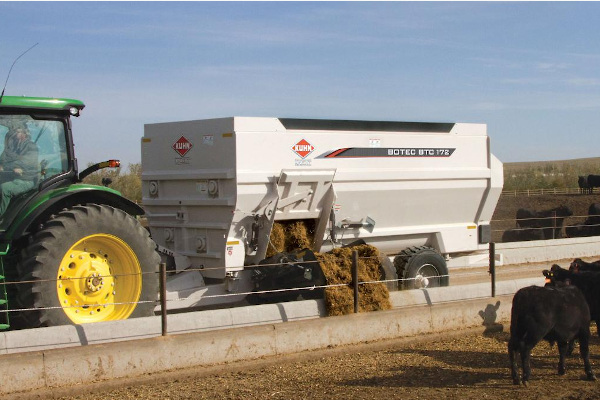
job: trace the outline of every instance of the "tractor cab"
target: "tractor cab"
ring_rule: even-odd
[[[78,115],[85,105],[78,100],[29,97],[3,97],[0,93],[0,329],[21,328],[104,321],[152,315],[158,290],[157,272],[160,260],[148,232],[136,218],[144,209],[109,187],[82,183],[83,178],[100,169],[119,167],[117,159],[94,164],[79,172],[74,154],[70,118]]]
[[[45,189],[56,188],[73,183],[77,175],[71,136],[70,116],[78,116],[84,105],[81,101],[66,99],[53,99],[33,97],[21,97],[3,96],[0,101],[0,232],[6,231],[27,204],[35,200]]]

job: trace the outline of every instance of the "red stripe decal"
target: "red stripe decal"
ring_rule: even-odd
[[[349,149],[350,148],[342,148],[344,149],[339,149],[333,152],[326,156],[326,158],[330,158],[335,157]]]

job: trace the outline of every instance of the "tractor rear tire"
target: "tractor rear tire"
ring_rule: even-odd
[[[400,282],[401,289],[407,289],[448,286],[449,282],[448,271],[447,265],[445,260],[435,249],[425,246],[418,246],[405,249],[399,255],[395,257],[394,262]]]
[[[104,205],[90,204],[77,206],[62,211],[46,222],[40,230],[36,232],[19,254],[17,268],[19,282],[26,282],[17,285],[17,298],[11,304],[11,309],[19,308],[25,310],[12,313],[12,325],[17,328],[26,328],[107,321],[153,315],[158,293],[158,270],[160,258],[148,233],[134,217],[119,209]]]

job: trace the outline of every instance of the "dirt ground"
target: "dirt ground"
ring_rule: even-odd
[[[145,378],[143,383],[122,383],[120,388],[110,389],[104,385],[85,385],[86,394],[61,399],[99,400],[108,399],[371,399],[513,399],[600,399],[600,381],[586,382],[582,363],[577,350],[567,359],[567,375],[559,376],[556,372],[558,358],[556,345],[551,348],[545,341],[534,348],[532,360],[532,375],[529,387],[513,385],[510,376],[507,351],[508,326],[501,331],[482,333],[482,329],[415,338],[407,338],[325,350],[206,368],[198,368]],[[600,342],[594,326],[591,341],[591,361],[596,374],[600,374]]]

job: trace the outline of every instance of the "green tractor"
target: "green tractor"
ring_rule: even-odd
[[[0,306],[0,329],[15,329],[116,320],[151,315],[156,305],[158,282],[157,274],[160,258],[148,233],[136,217],[144,213],[140,207],[108,187],[83,184],[82,179],[101,168],[118,166],[120,162],[112,160],[96,164],[80,172],[77,167],[71,129],[71,117],[78,117],[85,105],[79,100],[0,96],[0,268]]]

